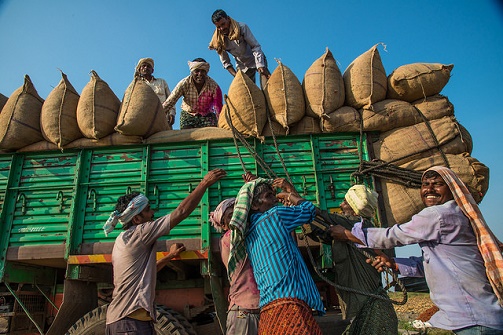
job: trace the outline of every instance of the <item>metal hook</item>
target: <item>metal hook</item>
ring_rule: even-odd
[[[22,198],[21,212],[23,215],[26,214],[26,197],[24,193],[19,193],[17,198],[17,202],[19,202]]]
[[[60,205],[59,212],[61,213],[63,212],[64,200],[64,195],[62,191],[59,191],[57,195],[56,200],[60,200]]]

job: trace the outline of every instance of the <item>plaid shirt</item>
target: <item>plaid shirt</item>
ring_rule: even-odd
[[[216,82],[208,76],[203,87],[199,93],[190,76],[188,76],[180,81],[163,104],[164,109],[172,109],[182,95],[183,99],[181,109],[192,115],[198,115],[205,116],[211,113],[215,113],[218,119],[218,117],[222,108],[222,91]]]

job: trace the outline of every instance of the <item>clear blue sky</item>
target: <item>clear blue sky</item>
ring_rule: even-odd
[[[279,59],[302,80],[305,70],[330,47],[342,71],[358,56],[380,41],[387,45],[386,52],[379,48],[387,75],[400,65],[419,62],[454,64],[451,79],[442,92],[454,105],[456,118],[472,134],[474,145],[473,156],[490,168],[490,188],[480,206],[487,222],[499,238],[503,240],[503,219],[498,210],[503,208],[503,163],[500,139],[503,132],[503,46],[503,9],[500,2],[492,0],[361,1],[318,0],[306,1],[291,0],[271,1],[213,1],[203,0],[181,1],[82,0],[78,1],[0,0],[0,93],[8,96],[23,83],[24,74],[29,74],[40,95],[45,98],[61,78],[58,68],[65,72],[78,93],[89,80],[89,71],[95,69],[121,99],[132,78],[135,65],[139,58],[152,57],[155,61],[155,75],[166,79],[171,89],[189,73],[187,61],[201,56],[211,63],[210,74],[227,93],[232,77],[221,67],[216,53],[207,49],[214,27],[210,18],[215,9],[222,8],[232,17],[249,25],[268,58],[271,72],[276,66],[274,59]]]

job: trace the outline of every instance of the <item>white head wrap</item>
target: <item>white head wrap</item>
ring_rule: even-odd
[[[221,232],[223,227],[222,217],[227,209],[234,206],[235,202],[235,198],[230,198],[220,202],[213,212],[210,213],[210,221],[215,229],[219,232]]]
[[[349,204],[356,214],[360,216],[369,218],[374,216],[378,204],[377,200],[379,195],[374,191],[368,188],[364,185],[353,185],[347,192],[345,196],[345,201]]]
[[[132,199],[129,203],[127,207],[122,213],[115,209],[110,215],[103,227],[106,236],[115,229],[117,222],[121,222],[123,225],[131,221],[134,216],[138,214],[148,205],[149,201],[147,197],[143,194],[139,194],[139,195]]]
[[[208,73],[210,68],[210,64],[206,62],[190,61],[188,61],[188,65],[191,72],[192,72],[197,69],[202,69],[206,71],[206,73]]]

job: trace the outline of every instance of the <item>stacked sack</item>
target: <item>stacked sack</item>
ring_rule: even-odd
[[[331,52],[327,49],[325,53],[311,65],[305,74],[301,85],[292,71],[280,62],[272,74],[263,92],[245,75],[238,73],[229,90],[229,95],[219,120],[219,126],[228,129],[232,126],[241,133],[260,138],[273,135],[279,136],[325,132],[374,132],[379,135],[370,148],[377,159],[410,170],[423,171],[434,165],[449,166],[467,185],[477,202],[481,201],[488,188],[489,169],[471,156],[472,142],[469,132],[456,120],[452,103],[440,93],[449,80],[453,65],[417,63],[400,66],[387,76],[376,44],[358,57],[341,73]],[[419,191],[388,180],[377,180],[384,204],[387,225],[406,222],[424,207],[419,196]]]
[[[62,79],[45,100],[39,96],[29,76],[25,76],[23,85],[8,98],[0,94],[0,148],[2,152],[18,151],[23,152],[88,148],[105,146],[137,144],[145,142],[149,143],[232,137],[232,132],[213,127],[203,134],[197,130],[173,131],[168,123],[160,101],[154,91],[140,79],[135,78],[126,89],[122,101],[117,97],[109,86],[93,69],[90,80],[79,95],[65,73],[61,72]]]
[[[488,189],[489,169],[471,156],[472,144],[470,134],[455,118],[453,105],[441,92],[449,80],[453,65],[417,63],[400,66],[387,76],[376,44],[358,57],[341,73],[333,54],[328,50],[307,69],[301,83],[292,71],[280,61],[263,90],[239,70],[230,86],[216,127],[175,131],[171,130],[158,97],[150,87],[137,77],[132,80],[121,102],[95,71],[91,71],[91,79],[79,96],[64,73],[60,82],[44,101],[38,94],[28,75],[23,85],[8,98],[0,94],[0,151],[34,151],[143,143],[158,143],[231,138],[235,130],[244,135],[260,138],[273,135],[281,136],[327,132],[371,132],[379,135],[369,148],[377,159],[409,170],[422,171],[434,165],[448,166],[457,173],[469,188],[476,201],[480,202]],[[388,180],[378,179],[376,185],[383,198],[387,225],[405,222],[424,207],[418,191]]]
[[[324,132],[378,132],[379,136],[372,146],[375,158],[409,170],[423,171],[434,165],[449,166],[467,185],[477,202],[481,201],[488,188],[489,169],[470,155],[472,151],[472,142],[470,134],[455,118],[453,106],[447,97],[439,94],[448,82],[453,65],[417,63],[400,66],[387,76],[378,51],[378,45],[374,45],[371,49],[359,56],[348,66],[343,75],[345,91],[345,103],[340,108],[326,112],[326,116],[321,115],[322,128]],[[406,222],[424,207],[417,188],[409,188],[393,181],[377,178],[379,183],[385,210],[387,225]]]

